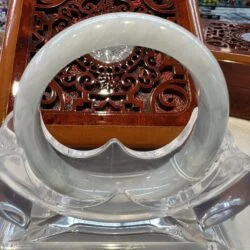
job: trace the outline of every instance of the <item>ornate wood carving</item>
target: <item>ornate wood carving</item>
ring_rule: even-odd
[[[229,23],[217,21],[217,22],[212,21],[208,22],[208,20],[205,24],[205,37],[206,43],[212,48],[210,49],[223,51],[229,53],[235,53],[250,54],[250,24],[243,24]]]
[[[250,68],[250,24],[241,24],[218,21],[214,21],[204,20],[204,31],[206,44],[207,44],[219,61],[227,82],[230,100],[230,115],[246,119],[250,119],[250,74],[249,76]]]
[[[61,112],[68,111],[94,113],[102,112],[123,113],[159,113],[180,112],[186,109],[191,101],[191,96],[190,87],[186,73],[182,66],[172,59],[161,53],[151,50],[143,48],[135,48],[130,56],[124,60],[116,63],[105,63],[96,60],[89,55],[80,58],[69,65],[58,74],[50,85],[45,94],[42,101],[42,108],[46,110],[56,110]],[[72,24],[89,17],[106,13],[124,11],[139,12],[157,15],[172,21],[177,22],[177,9],[175,0],[169,0],[157,3],[152,0],[146,0],[142,1],[138,0],[121,1],[109,0],[90,1],[80,0],[65,0],[57,1],[39,0],[35,6],[31,40],[29,51],[31,57],[52,37],[56,34]]]
[[[241,63],[229,61],[220,61],[220,65],[224,73],[227,82],[230,100],[230,112],[231,116],[233,116],[241,118],[250,120],[250,65],[248,64]]]
[[[44,120],[53,133],[59,134],[59,140],[71,146],[82,147],[87,144],[77,141],[86,139],[83,134],[87,126],[100,125],[110,130],[110,126],[117,125],[128,128],[132,131],[134,125],[141,127],[152,126],[152,132],[155,126],[171,133],[162,136],[163,140],[154,142],[148,137],[150,133],[140,131],[141,135],[137,139],[134,135],[134,146],[138,141],[143,141],[142,137],[147,136],[146,145],[142,144],[138,147],[154,147],[153,144],[160,146],[168,142],[172,137],[176,135],[187,122],[193,109],[196,105],[195,91],[191,79],[183,66],[172,58],[159,52],[145,48],[135,47],[122,61],[106,63],[99,60],[91,54],[82,56],[60,71],[51,82],[45,92],[41,102],[41,106]],[[66,0],[24,0],[18,11],[22,9],[19,32],[17,38],[12,78],[17,83],[29,61],[42,46],[52,37],[59,32],[73,24],[87,18],[106,13],[121,11],[128,11],[146,13],[159,16],[177,23],[198,35],[201,35],[195,0]],[[10,94],[8,109],[10,112],[13,107],[13,96]],[[65,139],[63,130],[68,132],[69,137]],[[118,136],[111,134],[115,137],[123,136],[127,140],[121,131]],[[75,127],[73,131],[68,130],[69,126]],[[75,139],[69,141],[70,133]],[[88,144],[95,145],[95,142]],[[165,129],[165,125],[170,127]],[[131,145],[130,141],[127,145]]]
[[[90,55],[82,57],[72,63],[60,72],[51,83],[44,96],[42,103],[43,109],[51,109],[60,111],[93,112],[137,113],[161,113],[180,112],[186,109],[191,101],[191,92],[186,73],[183,67],[174,60],[158,52],[142,48],[135,48],[133,53],[124,61],[114,64],[107,64],[96,61]]]

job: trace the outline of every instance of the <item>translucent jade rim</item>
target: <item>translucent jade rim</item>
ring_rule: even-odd
[[[225,80],[219,65],[211,53],[198,39],[185,29],[172,22],[151,15],[131,13],[112,13],[91,18],[78,23],[63,31],[52,39],[36,54],[27,67],[23,75],[15,98],[14,113],[14,128],[20,146],[24,149],[30,165],[36,176],[53,189],[63,194],[82,199],[94,199],[99,193],[110,193],[120,190],[137,193],[150,200],[159,200],[181,188],[186,183],[204,176],[205,169],[210,165],[222,142],[226,129],[228,117],[228,95]],[[178,143],[178,137],[172,146],[167,145],[154,151],[146,152],[138,152],[128,149],[122,145],[118,150],[120,156],[123,160],[130,159],[139,160],[143,165],[152,164],[145,171],[132,177],[126,173],[120,174],[118,184],[115,171],[111,172],[107,182],[107,176],[95,176],[89,171],[75,167],[71,161],[67,161],[54,151],[46,139],[42,129],[39,108],[42,95],[47,85],[60,70],[76,58],[95,50],[121,45],[140,46],[154,49],[165,53],[181,62],[190,72],[195,82],[198,94],[198,116],[192,131],[187,140],[177,147]],[[105,152],[96,150],[79,152],[77,158],[88,159],[89,164]],[[155,186],[161,186],[160,191],[148,192],[148,188]],[[146,188],[142,185],[150,175],[150,181]]]

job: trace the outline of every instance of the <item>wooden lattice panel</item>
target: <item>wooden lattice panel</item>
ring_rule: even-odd
[[[44,95],[41,104],[44,120],[46,124],[55,128],[55,133],[59,131],[58,138],[71,126],[83,133],[83,126],[100,126],[108,128],[114,126],[130,127],[134,126],[147,128],[151,126],[150,131],[164,127],[170,127],[166,130],[170,133],[167,140],[163,140],[159,145],[164,144],[179,133],[188,120],[193,109],[196,105],[195,91],[192,82],[185,68],[175,60],[161,53],[147,48],[135,47],[127,57],[119,62],[107,63],[98,60],[91,55],[83,55],[60,71],[51,82]],[[145,13],[158,16],[177,23],[199,35],[198,17],[195,13],[196,9],[195,1],[179,0],[166,0],[162,1],[146,0],[128,0],[124,1],[116,0],[40,0],[34,1],[26,0],[23,3],[14,62],[13,81],[18,82],[27,64],[35,54],[50,38],[71,25],[87,18],[105,13],[127,11]],[[72,142],[67,139],[60,140],[72,146],[85,147],[85,144],[80,143],[76,134]],[[13,98],[10,94],[8,110],[11,111],[13,107]],[[150,144],[138,147],[151,147]],[[96,143],[87,143],[89,147]]]
[[[250,45],[250,23],[237,23],[218,21],[204,20],[204,35],[206,44],[212,51],[219,61],[225,76],[227,82],[230,100],[230,115],[246,119],[250,119]]]
[[[209,47],[213,50],[231,53],[250,55],[250,24],[239,24],[235,23],[223,22],[207,21],[205,24],[205,40]]]

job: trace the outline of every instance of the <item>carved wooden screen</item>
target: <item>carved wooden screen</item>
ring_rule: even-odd
[[[59,72],[52,81],[44,94],[41,104],[44,120],[51,132],[61,141],[73,147],[91,147],[103,143],[110,136],[116,136],[129,146],[144,148],[158,147],[166,143],[178,134],[187,122],[196,103],[195,93],[192,81],[181,64],[168,56],[150,49],[138,47],[130,48],[125,48],[126,55],[122,60],[110,63],[104,62],[98,59],[98,53],[91,55],[84,55],[73,62]],[[53,36],[67,27],[84,19],[101,14],[113,12],[128,11],[152,14],[177,23],[199,35],[199,27],[195,1],[181,0],[87,0],[24,0],[23,5],[14,63],[13,79],[17,84],[25,67],[34,54]],[[103,137],[106,132],[106,137],[93,142],[90,133]],[[8,109],[10,112],[13,107],[13,98],[10,94]],[[125,140],[132,136],[131,140]]]
[[[227,52],[239,54],[250,55],[250,24],[232,23],[228,22],[210,21],[205,21],[205,34],[206,42],[211,49],[217,51]]]
[[[246,119],[250,119],[250,23],[239,23],[219,21],[204,20],[204,32],[206,44],[219,60],[227,82],[230,99],[230,115]]]

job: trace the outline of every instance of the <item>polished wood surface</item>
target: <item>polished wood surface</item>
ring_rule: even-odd
[[[221,52],[227,54],[229,53],[243,55],[250,55],[250,36],[249,38],[250,30],[250,24],[226,22],[220,21],[211,21],[207,20],[203,23],[205,23],[204,34],[205,32],[206,43],[212,51]]]
[[[232,61],[245,64],[250,64],[250,42],[242,39],[242,35],[250,32],[250,24],[238,24],[226,22],[218,21],[213,21],[204,19],[202,22],[204,35],[204,40],[206,44],[216,57],[220,61]]]
[[[185,69],[177,62],[171,58],[158,52],[142,48],[135,48],[130,56],[122,62],[112,64],[105,64],[88,55],[80,58],[62,70],[50,84],[45,93],[41,103],[43,118],[49,129],[56,138],[64,144],[79,148],[97,146],[114,137],[118,138],[128,146],[136,148],[153,148],[162,146],[177,136],[186,124],[196,103],[196,96],[193,84]],[[110,0],[102,0],[84,5],[82,0],[75,0],[39,1],[28,0],[24,1],[12,1],[10,8],[10,13],[14,13],[14,18],[9,14],[8,21],[7,34],[5,40],[11,40],[11,43],[5,43],[4,52],[8,59],[3,55],[1,70],[4,70],[4,76],[1,80],[0,113],[1,121],[13,107],[13,96],[11,92],[12,85],[16,87],[27,64],[32,57],[52,36],[76,22],[92,16],[104,13],[119,11],[134,11],[157,15],[177,23],[188,29],[202,39],[202,34],[198,12],[198,8],[195,0],[169,0],[161,3],[157,3],[151,0],[137,1],[127,1],[120,3]],[[100,85],[100,74],[105,78],[105,84]],[[103,89],[107,92],[106,98],[100,94]],[[108,75],[112,76],[106,79]]]
[[[56,125],[46,125],[49,131],[54,137],[59,139],[61,142],[69,147],[76,148],[92,149],[103,145],[111,139],[116,138],[119,134],[119,139],[123,144],[135,149],[140,150],[150,150],[155,149],[161,147],[165,145],[173,140],[173,138],[177,137],[184,127],[182,126],[158,126],[157,128],[153,126],[113,126],[105,125],[107,126],[100,125],[92,126],[86,125],[88,126],[70,125],[69,126],[63,125],[64,126]]]
[[[230,99],[230,109],[231,115],[237,117],[245,119],[250,119],[250,64],[246,64],[229,61],[220,61],[220,65],[224,73],[228,86],[229,93]]]
[[[244,34],[250,33],[250,24],[240,24],[218,21],[204,20],[203,23],[205,42],[218,60],[225,76],[228,87],[230,99],[230,114],[233,116],[245,119],[250,119],[250,41],[244,39]]]
[[[9,98],[13,81],[13,74],[12,76],[13,71],[15,56],[15,52],[18,36],[20,21],[22,14],[23,0],[10,0],[9,3],[8,13],[8,17],[5,34],[2,47],[0,66],[0,89],[1,87],[0,94],[0,124],[4,118],[5,118],[7,114]]]

